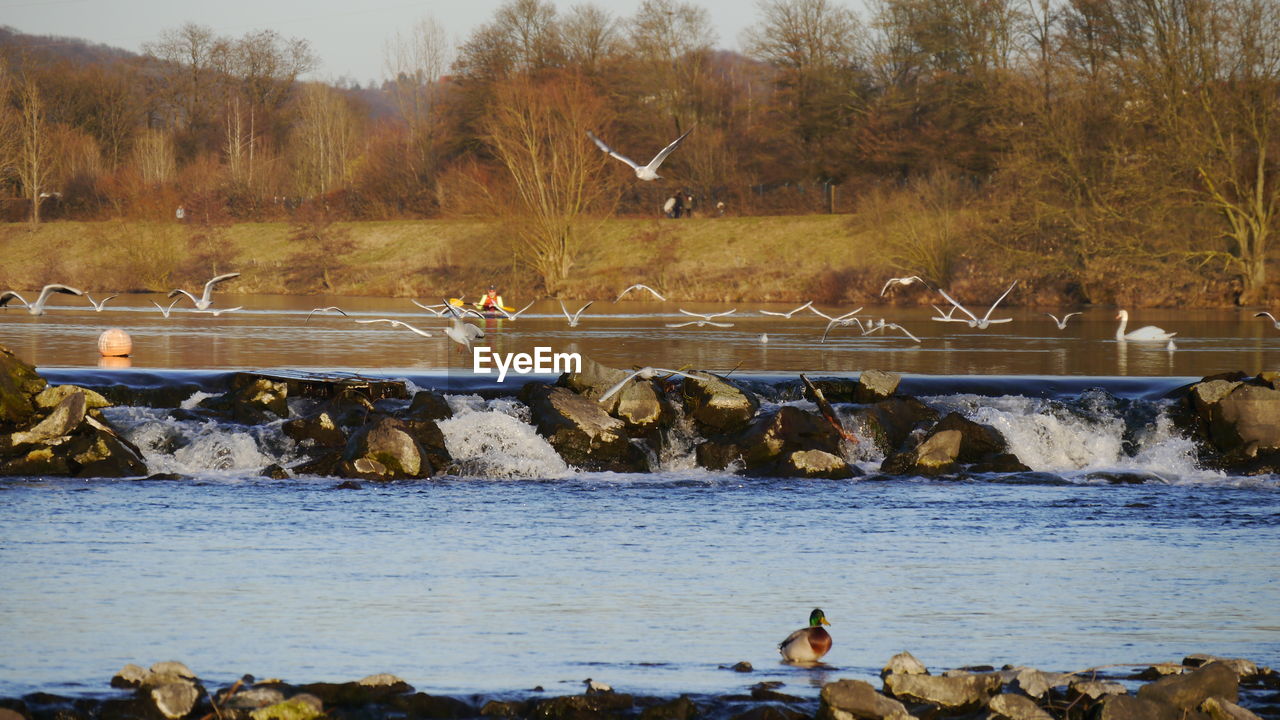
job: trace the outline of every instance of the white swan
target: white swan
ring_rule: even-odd
[[[1116,339],[1120,341],[1158,341],[1162,342],[1173,338],[1177,333],[1170,333],[1158,327],[1148,325],[1127,333],[1125,331],[1129,316],[1127,310],[1121,308],[1115,317],[1120,321],[1115,334]]]

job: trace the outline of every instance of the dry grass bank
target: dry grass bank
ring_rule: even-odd
[[[855,234],[846,216],[815,215],[671,220],[608,219],[593,231],[565,297],[606,298],[632,282],[644,282],[664,290],[672,300],[758,301],[816,299],[827,302],[866,296],[891,269],[875,261],[874,238]],[[291,228],[285,223],[250,223],[228,226],[203,244],[192,239],[190,228],[176,223],[53,222],[32,231],[26,224],[0,224],[0,284],[5,288],[36,288],[47,282],[63,282],[97,293],[128,291],[163,291],[173,287],[198,285],[214,272],[240,270],[244,275],[225,292],[310,294],[324,291],[319,278],[299,269],[314,251],[305,242],[290,240]],[[353,247],[329,273],[333,294],[432,298],[463,293],[474,297],[488,281],[496,281],[510,297],[528,298],[539,292],[540,279],[515,264],[500,222],[462,219],[448,220],[343,223],[334,226],[347,233]]]

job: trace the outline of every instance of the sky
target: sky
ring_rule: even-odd
[[[188,0],[0,0],[0,23],[29,34],[75,37],[140,53],[143,43],[157,39],[162,31],[190,22],[208,26],[220,35],[239,36],[254,30],[271,29],[285,36],[307,39],[322,62],[310,78],[331,81],[346,77],[362,84],[383,78],[384,46],[397,31],[402,33],[423,17],[433,17],[455,41],[464,39],[475,27],[489,21],[504,0],[363,0],[364,8],[354,9],[362,0],[205,0],[199,3]],[[717,48],[739,49],[739,35],[757,16],[753,0],[692,0],[707,11],[718,36]],[[632,16],[641,0],[593,0],[616,16]],[[562,12],[582,0],[557,0],[556,7]]]

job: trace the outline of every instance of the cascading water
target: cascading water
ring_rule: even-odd
[[[559,478],[569,476],[574,472],[531,425],[528,408],[514,399],[503,398],[487,401],[475,395],[447,397],[454,414],[452,418],[439,421],[438,425],[445,439],[447,448],[465,476],[507,479],[512,478]]]

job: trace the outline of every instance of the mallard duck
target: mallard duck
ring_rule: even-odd
[[[816,608],[810,613],[809,626],[795,631],[779,644],[779,650],[783,658],[788,662],[811,663],[818,662],[830,649],[832,645],[831,635],[821,626],[830,625],[821,609]]]

